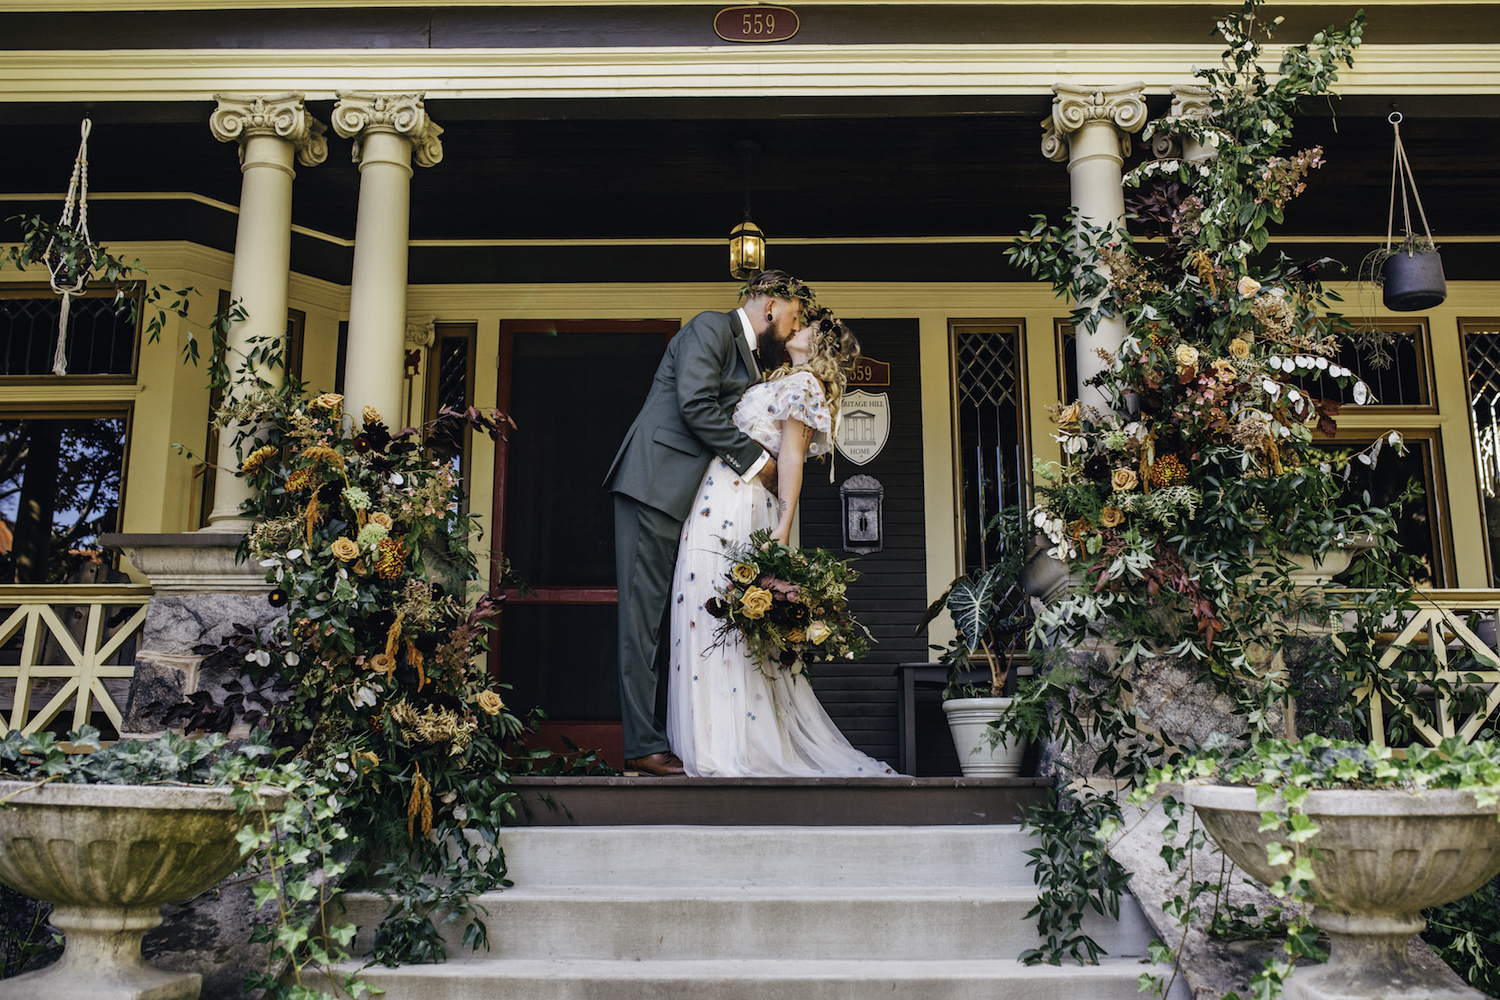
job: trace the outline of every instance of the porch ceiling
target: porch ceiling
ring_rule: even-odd
[[[1030,97],[892,101],[845,100],[508,102],[433,100],[428,107],[444,130],[444,162],[416,172],[412,185],[412,239],[429,241],[630,240],[719,240],[740,218],[746,173],[732,146],[752,138],[764,148],[749,172],[754,217],[771,239],[805,238],[864,241],[1006,235],[1026,226],[1032,212],[1058,213],[1068,202],[1068,172],[1039,154],[1040,121],[1049,111],[1050,94]],[[97,105],[90,145],[90,183],[93,192],[190,192],[235,205],[241,184],[234,152],[209,135],[207,105]],[[1500,160],[1499,98],[1464,99],[1403,99],[1405,142],[1437,237],[1500,237],[1500,201],[1492,193],[1493,164]],[[1390,171],[1389,99],[1353,98],[1339,104],[1337,120],[1322,108],[1300,122],[1301,144],[1323,144],[1329,165],[1315,173],[1283,232],[1286,236],[1370,236],[1384,232]],[[78,106],[0,105],[0,124],[25,125],[27,156],[12,159],[0,188],[9,195],[61,191],[76,151]],[[346,142],[330,136],[330,159],[316,168],[298,169],[294,222],[345,241],[353,237],[359,175]],[[94,234],[105,241],[184,238],[219,246],[234,228],[226,218],[207,235],[191,232],[198,214],[165,215],[159,202],[99,202]],[[326,122],[332,105],[316,102],[315,115]]]

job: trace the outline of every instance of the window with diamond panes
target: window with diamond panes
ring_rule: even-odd
[[[1490,582],[1491,587],[1500,588],[1500,319],[1465,322],[1460,326],[1466,365],[1470,426],[1474,442],[1479,491],[1484,514]]]
[[[71,376],[131,376],[134,372],[138,326],[131,314],[132,302],[127,299],[117,304],[111,291],[71,299],[66,347],[67,373]],[[0,376],[52,376],[58,337],[61,297],[43,290],[6,291],[0,299]]]
[[[996,515],[1007,508],[1024,507],[1028,498],[1026,487],[1029,464],[1023,415],[1025,411],[1024,381],[1025,367],[1020,323],[951,322],[950,326],[955,385],[956,466],[959,476],[962,557],[965,571],[985,567],[998,555],[999,532],[986,530]]]
[[[477,328],[472,324],[440,324],[435,327],[435,339],[427,357],[427,419],[432,420],[443,407],[462,410],[472,405]],[[463,453],[454,459],[454,470],[467,483],[471,434],[466,432]]]

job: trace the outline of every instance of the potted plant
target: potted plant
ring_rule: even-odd
[[[1400,112],[1392,112],[1388,119],[1394,130],[1394,159],[1399,170],[1393,171],[1390,214],[1387,242],[1383,250],[1377,250],[1370,256],[1369,265],[1375,284],[1382,288],[1384,306],[1394,312],[1422,311],[1440,305],[1446,298],[1446,284],[1441,258],[1434,243],[1399,132],[1399,125],[1403,118]],[[1404,219],[1404,236],[1400,245],[1393,249],[1394,207],[1399,187]],[[1414,232],[1406,190],[1409,185],[1423,226],[1423,234]]]
[[[68,734],[75,750],[95,751],[66,755],[49,733],[26,737],[12,729],[0,743],[0,880],[19,892],[52,905],[50,922],[67,935],[65,951],[54,965],[7,980],[0,993],[13,998],[97,998],[101,1000],[171,1000],[199,996],[201,975],[159,969],[146,963],[141,954],[142,935],[162,922],[159,906],[203,892],[237,869],[271,815],[282,811],[288,793],[247,781],[263,748],[252,744],[231,754],[222,735],[195,742],[171,734],[154,741],[123,741],[101,750],[96,729]]]
[[[943,705],[964,777],[1008,777],[1018,775],[1027,743],[1017,735],[1005,732],[996,725],[1012,706],[1012,698],[1004,696],[1012,660],[1009,637],[1031,625],[1031,616],[1011,614],[1018,602],[1018,582],[1026,564],[1020,533],[1014,530],[1001,533],[998,561],[956,579],[944,594],[931,604],[917,629],[918,633],[945,610],[950,614],[958,634],[939,658],[949,667]],[[986,535],[1019,523],[1019,509],[1011,508],[997,515],[989,524]],[[981,662],[989,673],[988,683],[964,684],[964,674]]]
[[[1229,858],[1273,892],[1312,912],[1294,920],[1288,934],[1285,963],[1269,963],[1262,978],[1285,986],[1284,996],[1308,998],[1481,997],[1477,991],[1453,989],[1448,980],[1407,960],[1407,940],[1426,926],[1421,910],[1467,896],[1500,872],[1500,745],[1484,740],[1467,745],[1451,737],[1435,749],[1412,745],[1401,755],[1386,746],[1335,741],[1314,735],[1297,742],[1270,740],[1227,754],[1207,753],[1158,771],[1132,797],[1138,803],[1146,801],[1163,781],[1185,781],[1184,796],[1207,831]],[[1313,968],[1295,969],[1298,958],[1328,959]],[[1317,929],[1330,938],[1326,957],[1316,943]]]

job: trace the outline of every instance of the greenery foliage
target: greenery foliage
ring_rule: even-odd
[[[1217,24],[1226,45],[1220,65],[1196,71],[1208,102],[1207,115],[1163,118],[1143,133],[1206,154],[1158,158],[1128,172],[1129,228],[1100,227],[1072,214],[1059,226],[1042,219],[1006,253],[1071,301],[1081,344],[1108,318],[1124,322],[1123,343],[1099,354],[1103,369],[1086,383],[1100,403],[1059,406],[1055,413],[1064,461],[1037,469],[1040,504],[1032,519],[1050,557],[1064,561],[1083,583],[1038,614],[1032,636],[1038,673],[1001,726],[1053,742],[1063,774],[1058,804],[1030,816],[1040,841],[1032,859],[1042,894],[1035,913],[1045,945],[1026,954],[1026,961],[1096,960],[1101,950],[1081,929],[1085,911],[1112,912],[1126,876],[1105,849],[1121,815],[1119,801],[1103,787],[1141,787],[1195,748],[1178,744],[1138,710],[1130,678],[1137,659],[1172,656],[1205,692],[1233,704],[1231,741],[1256,745],[1282,728],[1295,679],[1273,654],[1313,622],[1330,622],[1332,605],[1293,582],[1293,554],[1323,558],[1343,548],[1368,545],[1347,582],[1374,591],[1354,601],[1361,615],[1342,640],[1313,650],[1310,671],[1350,695],[1337,710],[1353,724],[1374,692],[1393,692],[1404,681],[1376,668],[1379,620],[1404,604],[1407,565],[1395,542],[1393,513],[1370,502],[1341,502],[1350,473],[1402,443],[1394,433],[1360,451],[1331,445],[1344,399],[1331,396],[1331,385],[1360,405],[1373,400],[1370,388],[1335,360],[1346,325],[1318,276],[1331,262],[1267,255],[1271,230],[1322,160],[1322,150],[1292,147],[1292,117],[1309,98],[1326,95],[1362,40],[1363,14],[1285,49],[1274,76],[1258,62],[1279,21],[1260,17],[1261,0],[1249,0]],[[1257,933],[1258,917],[1226,908],[1220,881],[1191,872],[1186,895],[1169,903],[1170,914],[1186,922],[1204,893],[1214,893],[1219,930]],[[1289,943],[1312,947],[1299,925],[1291,924]],[[1171,961],[1177,949],[1158,943],[1153,957]],[[1148,250],[1139,236],[1162,239]]]

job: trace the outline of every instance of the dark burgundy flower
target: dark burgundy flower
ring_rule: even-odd
[[[268,600],[271,606],[278,608],[285,606],[289,601],[289,597],[284,590],[277,588],[268,595]]]
[[[716,596],[708,600],[705,604],[705,610],[711,615],[717,618],[722,618],[726,616],[728,612],[728,608],[722,600]]]
[[[794,650],[786,649],[781,652],[779,657],[780,663],[784,666],[790,667],[794,664],[797,658],[797,654]]]
[[[368,437],[362,434],[354,438],[352,443],[354,451],[359,454],[366,454],[371,450],[372,444]]]
[[[1085,461],[1083,468],[1084,474],[1090,481],[1103,482],[1109,478],[1111,470],[1111,464],[1106,456],[1094,455]]]

